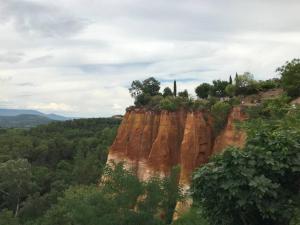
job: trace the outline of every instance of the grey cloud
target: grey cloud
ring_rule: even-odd
[[[33,34],[37,33],[43,36],[49,37],[68,36],[78,32],[82,30],[85,25],[85,20],[77,18],[68,14],[66,14],[59,9],[50,5],[46,5],[35,2],[23,0],[22,1],[14,0],[2,0],[0,3],[0,18],[3,22],[7,22],[12,20],[15,26],[18,31]]]
[[[41,64],[46,63],[50,60],[54,58],[52,55],[43,55],[45,56],[40,56],[29,60],[28,62],[30,63],[37,64]]]
[[[11,63],[16,63],[21,61],[25,55],[23,54],[25,53],[15,52],[4,52],[6,53],[1,53],[0,56],[0,62]]]
[[[30,82],[22,82],[24,83],[19,83],[16,85],[21,86],[29,86],[30,87],[35,86],[34,83]]]
[[[150,66],[156,63],[154,61],[150,61],[148,62],[140,62],[128,63],[102,64],[86,64],[78,65],[77,67],[84,72],[90,73],[93,72],[111,72],[118,71],[122,70],[124,73],[124,71],[140,69],[144,68],[145,69]]]

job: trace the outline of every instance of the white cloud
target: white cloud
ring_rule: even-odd
[[[49,103],[40,103],[29,105],[26,107],[30,109],[35,109],[45,111],[51,111],[53,112],[58,111],[69,112],[75,110],[72,107],[63,103],[58,103],[53,102]]]

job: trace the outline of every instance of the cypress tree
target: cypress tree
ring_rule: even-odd
[[[230,74],[229,80],[229,84],[232,84],[232,78]]]
[[[174,80],[173,94],[176,98],[177,95],[177,87],[176,80]]]
[[[235,79],[235,83],[236,83],[238,79],[238,75],[236,71]]]

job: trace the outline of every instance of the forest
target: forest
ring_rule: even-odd
[[[135,99],[135,107],[148,107],[154,110],[176,110],[183,107],[189,110],[210,110],[219,126],[223,125],[228,106],[241,103],[245,97],[259,92],[263,89],[282,88],[284,93],[270,99],[264,99],[244,106],[249,119],[235,125],[247,132],[247,141],[242,149],[229,147],[221,154],[213,156],[207,164],[203,165],[194,172],[190,193],[184,193],[177,183],[180,167],[175,167],[169,177],[162,178],[154,177],[147,181],[139,181],[132,171],[125,169],[122,163],[105,166],[108,148],[114,140],[120,120],[110,118],[82,119],[52,123],[27,130],[19,129],[0,129],[0,225],[165,225],[169,224],[180,225],[300,225],[300,106],[291,102],[300,96],[300,60],[288,62],[277,70],[280,75],[280,79],[265,81],[256,81],[248,74],[238,75],[221,86],[222,81],[217,81],[212,84],[201,84],[195,89],[199,99],[192,99],[187,92],[177,94],[175,82],[173,88],[159,94],[159,83],[154,78],[143,82],[134,81],[129,91]],[[172,221],[176,202],[193,198],[193,206],[188,212],[176,221]]]

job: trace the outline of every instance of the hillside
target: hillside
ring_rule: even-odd
[[[26,114],[27,115],[33,115],[42,116],[52,120],[63,121],[68,120],[73,118],[70,118],[55,114],[47,114],[40,112],[36,110],[18,109],[2,109],[4,108],[0,109],[0,116],[17,116]]]
[[[54,121],[46,117],[38,115],[26,114],[20,114],[22,115],[12,116],[0,116],[0,128],[29,128],[44,124],[47,124]]]

